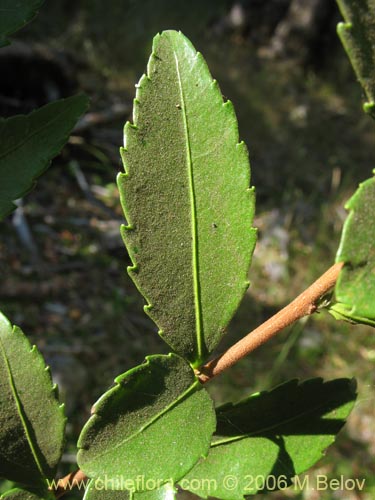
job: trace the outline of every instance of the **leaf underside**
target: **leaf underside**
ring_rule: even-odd
[[[0,47],[2,47],[9,44],[7,37],[28,23],[36,15],[38,10],[44,2],[44,0],[0,0]]]
[[[297,380],[292,380],[277,387],[271,391],[256,394],[235,405],[225,405],[217,410],[217,427],[208,458],[199,462],[186,476],[187,483],[180,482],[183,489],[186,484],[194,484],[199,488],[191,491],[204,498],[211,496],[228,500],[240,500],[245,496],[257,493],[262,486],[248,479],[258,477],[264,478],[265,484],[273,487],[272,482],[266,482],[267,477],[276,478],[281,476],[290,483],[294,476],[306,470],[322,457],[322,453],[333,441],[353,406],[356,396],[354,380],[339,379],[323,383],[322,379],[312,379],[299,384]],[[228,475],[234,477],[237,482],[236,487],[230,488],[222,479]]]
[[[35,185],[36,178],[42,174],[48,167],[52,158],[58,154],[68,139],[71,132],[81,114],[86,110],[88,103],[87,96],[78,95],[68,98],[53,102],[27,115],[19,115],[6,119],[0,119],[0,219],[7,215],[15,208],[13,201],[28,193]]]
[[[54,475],[56,467],[61,457],[64,441],[65,419],[63,405],[59,404],[56,387],[52,383],[49,370],[46,366],[42,357],[35,347],[31,347],[27,339],[19,328],[13,327],[0,312],[0,476],[12,481],[31,486],[46,487],[46,478],[51,479]]]
[[[196,379],[193,371],[183,359],[174,354],[148,356],[145,363],[116,378],[116,385],[101,397],[94,407],[94,413],[83,429],[78,444],[79,450],[77,458],[78,464],[88,477],[114,481],[113,489],[122,489],[121,480],[136,481],[137,476],[141,476],[152,485],[152,481],[166,482],[171,480],[175,482],[190,470],[200,457],[207,455],[216,420],[212,400]],[[137,483],[136,489],[141,491],[145,485]]]
[[[244,143],[239,143],[237,122],[231,101],[224,102],[217,84],[212,78],[203,58],[180,32],[166,31],[154,38],[153,49],[147,72],[138,83],[133,115],[134,124],[126,123],[124,131],[124,147],[122,151],[125,173],[119,175],[118,181],[122,204],[128,225],[121,231],[133,265],[128,272],[148,303],[145,310],[158,326],[160,335],[176,352],[198,367],[217,345],[248,286],[247,275],[256,238],[255,230],[251,227],[254,213],[254,191],[249,189],[250,173],[247,149]]]
[[[350,200],[346,204],[349,214],[344,224],[340,245],[336,257],[336,262],[344,262],[345,264],[340,274],[335,287],[335,301],[330,307],[329,311],[338,319],[344,319],[355,322],[363,323],[375,326],[375,177],[372,177],[361,184]]]
[[[364,106],[364,110],[370,114],[375,120],[375,0],[337,0],[341,12],[346,22],[338,24],[338,33],[351,62],[358,79],[362,85],[367,101]]]
[[[136,492],[132,492],[126,489],[124,484],[123,489],[117,490],[111,490],[109,484],[101,480],[91,480],[85,491],[84,500],[173,500],[176,496],[176,488],[172,485],[168,483],[165,484],[159,488],[150,491]],[[126,485],[131,487],[131,482]]]

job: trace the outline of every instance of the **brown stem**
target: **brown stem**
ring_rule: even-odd
[[[68,493],[76,486],[82,489],[82,483],[88,481],[87,477],[82,471],[78,469],[78,470],[73,472],[62,478],[57,481],[57,486],[53,492],[56,498],[57,499]]]
[[[197,372],[198,377],[201,383],[206,383],[214,377],[233,365],[248,354],[266,342],[286,327],[303,317],[311,314],[316,311],[319,299],[332,288],[335,284],[343,264],[344,263],[336,263],[329,269],[308,288],[289,304],[261,325],[247,335],[221,355],[199,368]]]
[[[336,263],[329,269],[308,288],[289,304],[264,323],[251,332],[220,356],[203,365],[197,372],[198,377],[201,383],[206,383],[214,377],[233,365],[252,351],[266,342],[283,329],[303,317],[311,314],[316,311],[319,299],[332,288],[335,284],[344,263]],[[67,493],[75,486],[81,486],[83,481],[88,481],[87,477],[80,469],[58,480],[58,484],[54,492],[57,499]]]

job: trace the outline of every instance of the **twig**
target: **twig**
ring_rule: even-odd
[[[24,212],[22,198],[16,201],[17,208],[14,213],[12,219],[12,223],[23,246],[25,246],[29,252],[33,263],[37,263],[39,259],[38,248],[35,242],[31,229]]]
[[[129,114],[131,110],[131,106],[128,104],[114,104],[109,110],[87,113],[80,119],[74,129],[73,133],[80,134],[95,126],[111,123],[117,120],[125,117]]]
[[[85,483],[90,479],[79,469],[69,474],[63,478],[59,479],[57,483],[57,488],[55,488],[53,492],[56,498],[57,499],[70,492],[73,488],[77,486],[81,489],[84,482]]]
[[[221,355],[210,361],[198,369],[197,374],[201,383],[206,383],[214,377],[233,365],[248,354],[266,342],[286,327],[305,316],[309,315],[316,311],[319,299],[332,288],[335,284],[343,264],[344,263],[336,263],[308,288],[289,304],[261,325],[247,335]]]
[[[100,208],[103,212],[110,216],[112,219],[116,217],[116,215],[114,211],[103,203],[101,200],[96,198],[92,192],[89,184],[80,167],[78,162],[73,159],[70,163],[71,169],[77,181],[78,185],[84,194],[87,200],[93,205]]]
[[[212,360],[200,368],[197,372],[198,377],[201,383],[205,383],[231,366],[271,338],[283,329],[303,317],[311,314],[316,311],[319,299],[324,295],[335,285],[343,263],[336,263],[329,269],[308,288],[288,305],[260,326],[251,332],[220,356]],[[82,487],[82,481],[88,481],[87,477],[80,469],[58,480],[58,486],[54,492],[56,498],[59,498],[68,492],[75,486]]]

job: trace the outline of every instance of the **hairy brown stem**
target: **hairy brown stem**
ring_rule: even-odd
[[[309,315],[316,311],[319,299],[332,288],[335,284],[343,264],[344,263],[336,263],[321,276],[308,288],[289,304],[261,325],[247,335],[221,355],[210,361],[198,369],[197,374],[201,383],[206,383],[214,377],[233,365],[248,354],[266,342],[286,327],[305,316]]]
[[[73,472],[62,478],[57,481],[57,487],[52,491],[57,499],[70,492],[76,486],[82,489],[82,483],[87,481],[90,479],[79,469]]]

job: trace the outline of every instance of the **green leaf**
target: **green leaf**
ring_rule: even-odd
[[[229,101],[224,103],[217,83],[212,79],[204,59],[180,32],[166,31],[154,38],[153,49],[147,72],[139,82],[134,103],[133,124],[126,123],[124,133],[125,148],[121,151],[126,172],[118,177],[121,199],[128,225],[123,228],[123,237],[133,264],[128,272],[148,303],[145,310],[158,326],[160,334],[172,348],[195,366],[199,366],[218,343],[227,325],[248,287],[247,275],[256,238],[255,230],[251,227],[254,213],[254,191],[249,189],[250,173],[247,150],[243,142],[238,143],[238,128],[233,106]]]
[[[337,0],[338,5],[346,23],[339,23],[337,30],[344,47],[348,55],[357,77],[361,84],[366,96],[367,101],[364,106],[364,110],[368,113],[375,119],[375,0]]]
[[[37,13],[39,9],[44,2],[44,0],[0,0],[0,48],[10,43],[6,38],[32,20]]]
[[[274,489],[286,487],[294,476],[306,470],[321,458],[323,452],[333,441],[353,406],[356,397],[354,380],[339,379],[323,383],[322,379],[312,379],[299,384],[297,380],[292,380],[268,392],[257,393],[235,405],[229,404],[218,409],[217,414],[218,424],[208,458],[199,462],[180,483],[181,487],[206,498],[211,496],[229,500],[239,500],[262,489]],[[261,479],[255,481],[256,476]]]
[[[51,103],[27,115],[20,115],[5,119],[0,118],[0,220],[15,208],[13,201],[29,192],[34,186],[36,178],[42,174],[48,167],[52,158],[58,154],[68,139],[71,131],[82,113],[86,110],[88,103],[87,97],[83,95],[78,95]]]
[[[91,480],[86,489],[83,500],[173,500],[176,496],[176,489],[173,484],[167,483],[157,489],[141,492],[132,492],[124,486],[122,489],[116,490],[110,489],[111,483],[101,479],[94,480]],[[131,486],[131,482],[127,486]]]
[[[65,419],[63,405],[59,404],[56,387],[52,383],[49,369],[45,365],[43,358],[35,347],[31,347],[29,342],[20,329],[12,326],[6,318],[0,312],[0,476],[13,481],[31,486],[46,487],[46,480],[53,477],[62,453],[64,441]]]
[[[346,204],[349,214],[344,224],[340,245],[336,257],[336,262],[344,262],[345,264],[340,274],[335,287],[335,302],[329,306],[329,312],[339,319],[344,319],[354,322],[363,323],[375,326],[375,177],[372,177],[361,184],[350,200]]]
[[[0,496],[0,500],[56,500],[52,492],[48,491],[47,489],[39,491],[36,491],[18,488],[13,489],[8,491],[1,495]]]
[[[116,385],[102,396],[95,405],[93,414],[83,429],[78,444],[79,450],[77,458],[78,465],[88,477],[99,478],[114,481],[113,489],[121,489],[124,481],[134,481],[136,491],[155,488],[155,483],[175,482],[190,470],[200,457],[208,453],[211,437],[215,427],[215,414],[212,402],[208,394],[200,385],[189,365],[176,354],[148,356],[145,363],[115,378]],[[143,477],[143,484],[136,483],[139,476]]]

